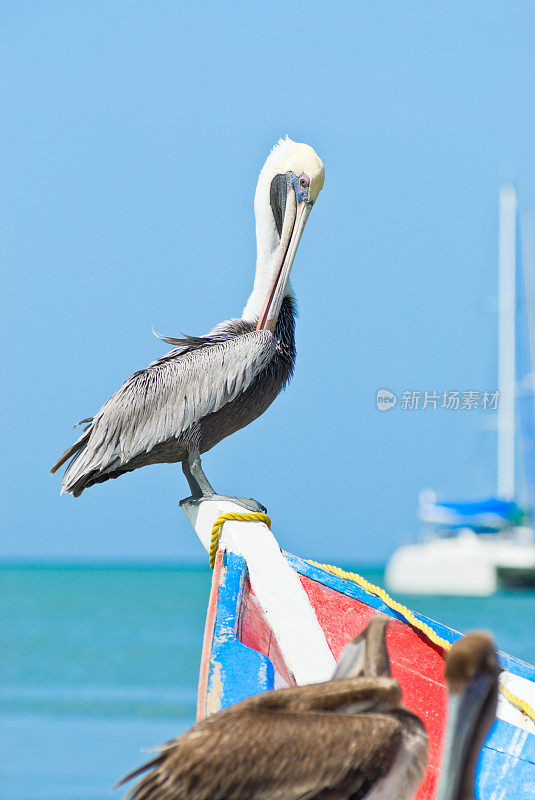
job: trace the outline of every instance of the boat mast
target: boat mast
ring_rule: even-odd
[[[515,488],[515,336],[516,288],[515,284],[516,272],[516,212],[517,202],[515,189],[510,183],[501,187],[499,203],[499,314],[498,347],[498,387],[499,393],[497,459],[497,494],[501,499],[514,500]]]

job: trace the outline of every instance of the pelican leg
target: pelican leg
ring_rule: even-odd
[[[182,468],[189,485],[192,499],[200,499],[203,497],[203,493],[198,483],[192,474],[189,464],[189,460],[183,460],[182,463]]]
[[[245,509],[256,512],[266,512],[266,508],[252,498],[221,495],[215,492],[204,472],[201,465],[201,459],[199,453],[189,453],[187,460],[182,461],[182,467],[189,484],[192,495],[191,500],[195,501],[208,500],[224,500],[235,503],[244,507]]]

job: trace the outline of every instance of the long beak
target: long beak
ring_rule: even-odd
[[[258,321],[256,328],[258,330],[264,329],[273,330],[276,324],[285,290],[300,240],[312,205],[303,201],[297,205],[295,191],[289,186],[287,194],[284,219],[282,228],[274,279]]]
[[[440,776],[436,800],[457,800],[462,786],[466,790],[473,792],[473,785],[467,788],[467,783],[472,781],[478,756],[479,746],[478,727],[491,691],[494,686],[493,678],[487,674],[481,674],[471,681],[463,691],[458,693],[450,692],[448,703],[448,718]]]

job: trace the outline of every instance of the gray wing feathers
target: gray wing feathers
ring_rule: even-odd
[[[112,465],[117,468],[143,452],[149,452],[155,445],[180,435],[203,417],[235,399],[268,364],[275,354],[277,344],[270,331],[255,331],[192,350],[179,349],[156,361],[146,369],[131,376],[104,405],[95,416],[91,425],[84,437],[88,437],[87,442],[69,465],[64,475],[62,492],[67,491],[84,475],[92,471],[104,472]]]

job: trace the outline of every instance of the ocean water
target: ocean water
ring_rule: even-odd
[[[0,639],[0,799],[5,800],[98,800],[122,797],[122,790],[111,791],[117,780],[150,756],[146,751],[186,730],[194,721],[198,671],[211,574],[207,567],[167,567],[3,565],[0,569],[1,624]],[[529,662],[535,662],[535,593],[502,592],[489,599],[398,596],[405,604],[462,631],[483,627],[493,632],[499,647]],[[350,567],[374,582],[382,584],[382,571]]]

